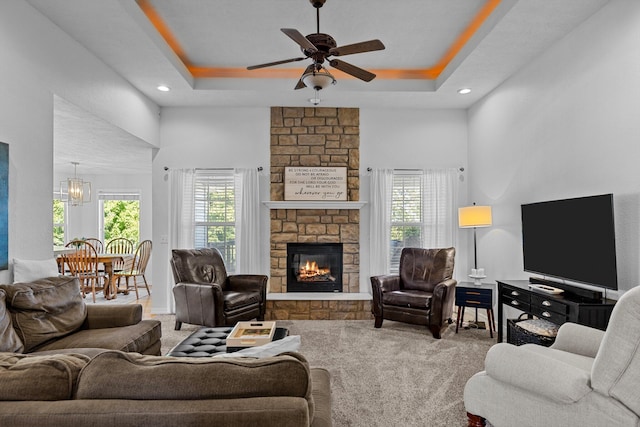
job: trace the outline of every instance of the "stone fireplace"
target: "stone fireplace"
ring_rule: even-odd
[[[360,212],[359,195],[360,183],[359,144],[359,110],[355,108],[327,108],[271,107],[270,201],[270,257],[271,263],[266,317],[271,320],[286,319],[372,319],[370,312],[370,297],[360,292]],[[290,202],[284,200],[284,173],[286,167],[345,167],[347,171],[347,201],[331,201]],[[303,288],[288,289],[288,277],[296,267],[291,267],[292,262],[288,254],[288,246],[309,243],[322,247],[327,244],[342,246],[342,272],[334,283],[323,283],[322,287],[332,288],[311,290],[309,283],[303,283]]]

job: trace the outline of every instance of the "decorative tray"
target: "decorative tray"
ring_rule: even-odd
[[[248,321],[250,322],[238,322],[226,339],[227,347],[251,347],[266,344],[272,341],[276,327],[276,321],[256,322]]]
[[[540,284],[530,284],[529,287],[530,288],[534,290],[540,291],[551,294],[560,294],[564,292],[564,290],[562,289]]]

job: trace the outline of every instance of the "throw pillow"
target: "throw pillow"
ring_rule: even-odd
[[[59,276],[58,265],[54,258],[43,260],[25,260],[14,258],[13,265],[14,283],[30,282],[36,280],[51,277]]]
[[[76,277],[60,276],[47,279],[37,280],[30,283],[21,283],[9,285],[0,285],[7,295],[7,308],[11,314],[14,328],[24,345],[26,353],[30,352],[40,345],[48,341],[65,336],[81,328],[85,320],[87,309],[81,294],[79,281]]]
[[[0,401],[23,401],[27,400],[42,401],[64,400],[72,399],[75,386],[80,371],[90,360],[90,356],[79,354],[59,354],[46,356],[24,355],[5,353],[0,353],[0,375],[2,379],[2,387],[0,387]]]
[[[0,352],[4,352],[21,353],[24,348],[23,344],[13,327],[10,314],[6,308],[6,293],[0,289]]]

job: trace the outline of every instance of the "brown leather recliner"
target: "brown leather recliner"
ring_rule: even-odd
[[[173,249],[171,263],[175,284],[173,291],[176,307],[176,318],[175,329],[179,330],[183,322],[187,323],[212,327],[221,326],[233,326],[239,321],[244,321],[256,319],[262,321],[265,315],[266,301],[267,276],[263,275],[248,274],[228,275],[220,252],[213,247],[203,249]]]
[[[457,281],[452,278],[454,267],[455,247],[435,249],[407,248],[402,249],[399,267],[399,275],[387,275],[371,277],[373,296],[372,312],[375,318],[375,328],[381,328],[384,319],[428,326],[434,338],[440,339],[443,326],[452,323],[453,306],[455,297],[455,288]]]

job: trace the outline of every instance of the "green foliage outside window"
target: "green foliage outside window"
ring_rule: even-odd
[[[53,246],[63,246],[65,243],[65,232],[64,228],[65,218],[65,207],[64,202],[58,199],[53,199]]]
[[[423,188],[421,175],[417,174],[394,174],[393,181],[391,211],[390,272],[397,272],[402,248],[407,247],[420,247],[422,240],[423,204]]]
[[[135,243],[139,241],[139,233],[140,205],[138,200],[103,200],[104,224],[104,241],[107,242],[115,238],[127,238]]]
[[[195,248],[217,248],[221,253],[228,271],[232,273],[235,269],[236,248],[235,241],[235,195],[234,180],[232,175],[225,175],[216,174],[212,175],[205,175],[198,177],[195,187]]]

